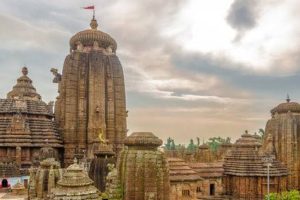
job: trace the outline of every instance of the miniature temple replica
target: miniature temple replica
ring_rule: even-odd
[[[90,179],[84,170],[84,169],[79,166],[76,159],[75,158],[74,164],[71,165],[67,168],[65,173],[63,174],[62,179],[57,182],[57,187],[52,190],[50,195],[50,200],[77,200],[75,199],[82,200],[101,200],[101,198],[99,190],[94,186],[94,182]]]
[[[57,82],[59,86],[59,95],[57,98],[55,109],[55,118],[58,124],[60,130],[63,135],[65,151],[64,158],[64,163],[67,165],[71,163],[75,155],[83,151],[87,151],[87,158],[94,158],[93,145],[99,142],[98,137],[99,133],[103,133],[104,137],[113,145],[113,150],[117,153],[123,148],[123,141],[126,136],[127,131],[126,122],[127,115],[126,108],[124,79],[123,70],[120,62],[116,54],[117,44],[111,36],[99,30],[97,22],[93,16],[90,24],[91,28],[75,34],[70,40],[70,54],[66,57],[61,75],[54,69],[51,70],[55,76],[53,82]]]
[[[291,102],[289,96],[285,103],[280,104],[271,110],[272,117],[267,123],[265,131],[265,137],[272,137],[276,156],[277,159],[282,162],[286,165],[289,171],[288,180],[288,189],[296,189],[300,190],[300,104],[295,102]]]
[[[35,159],[38,159],[39,150],[46,145],[46,140],[48,141],[48,145],[54,148],[57,153],[61,151],[63,146],[61,137],[53,120],[53,108],[41,100],[41,96],[36,91],[32,84],[32,80],[28,76],[28,68],[23,67],[22,72],[22,76],[17,80],[17,84],[14,86],[12,91],[8,93],[6,99],[0,99],[0,157],[3,158],[14,161],[20,168],[29,168]]]
[[[123,141],[127,148],[126,148],[120,153],[118,165],[119,169],[121,188],[123,188],[123,200],[138,200],[142,199],[163,200],[169,200],[170,185],[168,164],[163,152],[159,151],[157,148],[162,144],[162,140],[156,137],[153,133],[147,132],[134,132]]]

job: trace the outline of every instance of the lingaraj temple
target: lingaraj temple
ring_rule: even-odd
[[[127,115],[123,69],[117,55],[117,43],[110,35],[99,30],[95,17],[92,18],[89,29],[78,32],[70,40],[70,53],[66,56],[62,72],[55,68],[49,69],[54,75],[53,82],[58,86],[58,95],[55,102],[45,103],[34,87],[34,83],[30,78],[30,68],[23,67],[16,84],[0,102],[0,176],[1,192],[24,197],[31,200],[81,200],[86,199],[105,200],[150,200],[239,199],[250,200],[263,199],[268,191],[268,174],[270,191],[278,193],[295,189],[300,191],[300,104],[288,99],[271,110],[271,116],[266,125],[263,136],[246,132],[234,143],[228,139],[215,148],[208,143],[193,142],[187,147],[177,145],[170,137],[164,146],[162,140],[150,132],[138,132],[127,134]]]

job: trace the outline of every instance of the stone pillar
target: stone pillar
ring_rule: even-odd
[[[17,146],[16,149],[16,164],[20,167],[21,167],[22,157],[21,158],[22,154],[21,155],[22,148],[19,146]]]

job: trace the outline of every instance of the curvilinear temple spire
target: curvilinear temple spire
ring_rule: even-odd
[[[55,111],[56,119],[60,129],[63,134],[65,150],[65,163],[70,164],[76,154],[77,154],[87,149],[88,159],[94,157],[93,150],[99,141],[97,137],[101,134],[112,144],[115,152],[119,152],[123,146],[123,141],[126,136],[127,129],[126,124],[126,119],[127,115],[126,111],[125,90],[123,70],[120,62],[116,54],[117,44],[111,36],[97,29],[98,25],[94,16],[90,24],[91,28],[77,33],[70,39],[70,54],[66,57],[63,69],[62,75],[58,74],[56,69],[51,71],[56,75],[54,82],[59,82],[59,95],[57,99]]]

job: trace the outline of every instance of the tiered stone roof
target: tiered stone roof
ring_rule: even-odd
[[[19,98],[25,99],[29,99],[40,100],[41,98],[41,97],[36,91],[32,84],[32,80],[26,75],[28,75],[28,71],[27,67],[23,67],[22,70],[22,74],[24,75],[17,79],[17,84],[14,86],[12,91],[7,94],[7,98],[12,99],[21,99]]]
[[[238,139],[233,148],[224,159],[224,175],[243,176],[267,176],[266,164],[263,159],[270,156],[264,154],[259,151],[259,147],[261,146],[261,142],[257,138],[250,134],[246,133],[239,139]],[[271,162],[270,172],[270,176],[286,176],[288,173],[287,168],[278,161],[274,159]]]
[[[183,160],[179,158],[168,158],[169,169],[169,173],[170,181],[173,182],[192,181],[198,181],[203,179],[198,175],[196,171],[195,171]]]
[[[91,200],[93,199],[98,200],[102,199],[100,197],[100,193],[94,185],[93,182],[84,171],[77,163],[77,160],[76,162],[68,167],[63,175],[62,179],[57,182],[57,186],[53,191],[51,195],[51,199],[55,200],[68,199],[87,199]]]
[[[77,33],[70,39],[70,43],[71,49],[75,50],[78,43],[79,42],[84,46],[88,46],[92,47],[93,46],[95,41],[98,43],[99,47],[101,47],[105,49],[108,47],[111,47],[113,52],[116,52],[117,47],[117,43],[116,42],[110,35],[99,30],[97,30],[98,25],[96,20],[97,19],[93,18],[90,25],[92,29],[88,29]]]
[[[61,137],[53,120],[53,116],[46,103],[42,101],[40,95],[36,91],[32,84],[31,80],[28,76],[28,71],[25,66],[22,71],[23,75],[18,80],[16,86],[14,86],[12,91],[7,94],[8,99],[0,99],[0,146],[5,147],[14,147],[18,146],[23,147],[41,147],[46,145],[45,139],[48,141],[49,146],[54,147],[62,147],[62,142]]]
[[[219,178],[223,176],[224,171],[223,166],[223,162],[215,162],[211,163],[190,163],[189,166],[194,170],[203,178]]]

